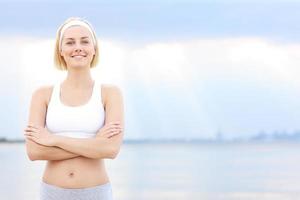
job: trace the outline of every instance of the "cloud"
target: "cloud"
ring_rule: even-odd
[[[285,129],[291,131],[300,128],[297,120],[300,116],[299,105],[297,100],[300,95],[298,90],[300,83],[298,79],[300,59],[299,53],[300,45],[296,44],[279,43],[261,38],[242,37],[244,38],[215,38],[197,39],[173,42],[156,42],[140,44],[135,46],[129,43],[104,39],[99,41],[100,45],[100,63],[98,67],[92,70],[92,75],[104,83],[112,83],[121,87],[126,101],[127,138],[142,138],[157,137],[174,138],[215,137],[216,132],[220,130],[229,137],[246,136],[257,133],[261,130],[270,131]],[[0,40],[4,44],[0,50],[3,66],[7,68],[2,67],[3,77],[1,86],[19,84],[19,95],[24,105],[28,105],[32,91],[39,86],[45,84],[51,84],[64,78],[66,73],[57,71],[53,66],[53,57],[54,40],[39,38],[2,38]],[[21,123],[25,123],[28,110],[23,106],[21,116]],[[3,74],[13,73],[19,76],[17,80]],[[7,87],[2,87],[1,91],[8,91]],[[15,95],[8,98],[17,98]]]

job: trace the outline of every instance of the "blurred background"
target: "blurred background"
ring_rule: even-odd
[[[12,1],[0,1],[0,44],[1,72],[0,84],[1,102],[0,145],[0,175],[12,178],[11,184],[0,180],[0,197],[14,199],[32,199],[36,197],[38,182],[43,169],[44,162],[29,162],[26,156],[23,140],[23,129],[27,124],[30,99],[33,91],[41,85],[53,84],[64,79],[66,73],[54,69],[53,56],[55,37],[59,25],[69,17],[76,16],[85,18],[94,26],[100,45],[100,64],[91,72],[94,78],[104,83],[116,84],[122,89],[125,106],[125,137],[124,148],[117,160],[108,161],[109,168],[117,199],[284,199],[300,199],[299,163],[300,119],[300,80],[298,76],[300,72],[300,25],[300,1],[294,0],[210,0],[151,0],[118,0],[104,1],[100,0],[70,1],[46,0]],[[16,183],[20,189],[18,193],[2,192],[3,187],[10,191]]]

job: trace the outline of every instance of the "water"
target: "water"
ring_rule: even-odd
[[[252,143],[250,144],[123,144],[120,154],[115,160],[106,160],[107,169],[113,188],[115,200],[164,200],[168,199],[177,200],[181,199],[196,200],[204,199],[229,200],[245,200],[256,199],[265,200],[300,199],[300,144],[294,143],[272,143],[264,144]],[[27,157],[24,144],[0,144],[0,199],[31,200],[37,199],[39,185],[45,163],[44,161],[29,161]]]

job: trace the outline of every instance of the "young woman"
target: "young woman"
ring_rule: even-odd
[[[121,91],[117,86],[106,84],[100,84],[92,79],[90,68],[95,67],[97,63],[99,53],[96,35],[90,23],[80,18],[70,18],[60,26],[57,32],[55,52],[55,63],[60,70],[67,70],[67,76],[63,81],[52,86],[44,86],[37,89],[32,95],[28,125],[24,131],[26,142],[27,153],[30,160],[48,160],[40,186],[40,200],[112,200],[112,190],[109,178],[106,172],[104,159],[113,159],[118,155],[123,138],[124,121],[123,116],[123,103]]]

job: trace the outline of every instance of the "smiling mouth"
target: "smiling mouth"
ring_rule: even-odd
[[[82,55],[75,55],[70,57],[75,58],[83,58],[87,56]]]

